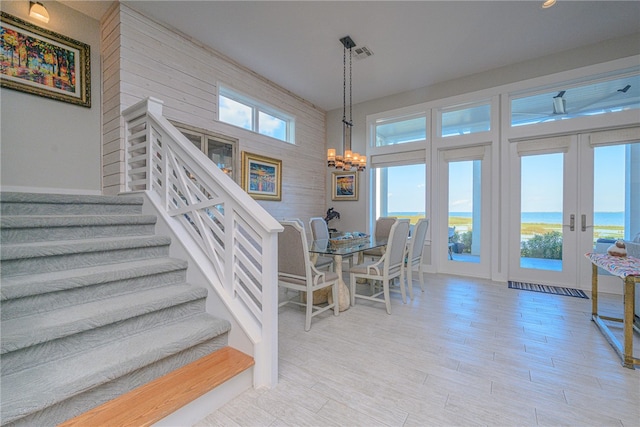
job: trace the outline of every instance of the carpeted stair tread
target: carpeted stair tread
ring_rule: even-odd
[[[114,196],[92,195],[55,194],[43,193],[2,192],[1,192],[0,193],[0,201],[4,203],[10,202],[13,203],[41,203],[80,204],[105,204],[128,205],[143,205],[143,198],[130,196],[128,197]]]
[[[81,226],[104,225],[152,224],[156,223],[157,217],[150,215],[130,214],[128,215],[44,215],[22,216],[3,216],[0,220],[0,226],[3,228],[28,228],[51,227]]]
[[[142,210],[143,199],[139,197],[132,197],[85,195],[41,194],[2,192],[0,196],[0,211],[2,215],[18,215],[22,216],[45,215],[58,215],[63,214],[75,215],[96,214],[100,215],[109,214],[139,214]]]
[[[113,264],[109,264],[59,271],[3,278],[0,290],[0,297],[2,301],[53,292],[106,283],[148,275],[158,274],[166,272],[184,269],[187,267],[187,262],[179,259],[165,257],[153,259],[138,260]]]
[[[227,333],[230,329],[230,322],[203,313],[172,324],[157,330],[148,331],[144,334],[123,337],[119,340],[64,359],[58,360],[13,374],[2,376],[2,409],[3,423],[7,423],[41,410],[59,402],[97,386],[108,382],[191,347],[196,343],[201,343]]]
[[[48,341],[61,338],[95,328],[198,299],[206,299],[207,289],[185,285],[183,286],[169,286],[162,288],[141,291],[136,294],[136,298],[126,295],[119,296],[66,308],[3,321],[3,331],[1,339],[1,354],[17,350]]]
[[[162,236],[134,236],[130,237],[120,237],[76,240],[72,241],[53,241],[10,244],[3,244],[0,250],[0,259],[3,261],[17,259],[32,258],[94,252],[102,252],[112,250],[156,246],[169,245],[171,241],[170,237]]]

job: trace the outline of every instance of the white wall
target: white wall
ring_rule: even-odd
[[[28,17],[29,1],[3,1],[0,6],[3,11],[34,24],[90,45],[91,55],[91,109],[4,88],[0,90],[1,131],[0,136],[1,163],[0,180],[2,190],[100,194],[101,190],[100,158],[101,148],[101,109],[100,38],[98,22],[57,2],[44,2],[51,20],[46,24]]]
[[[352,148],[354,152],[365,153],[366,119],[368,115],[473,92],[575,69],[640,54],[640,33],[634,35],[611,40],[517,64],[496,69],[408,92],[398,94],[369,101],[353,106],[353,117],[354,125],[352,137]],[[332,202],[329,194],[326,201],[341,213],[341,221],[331,224],[340,229],[366,231],[368,226],[366,215],[367,210],[368,172],[360,173],[359,201]],[[327,112],[327,148],[337,148],[340,152],[342,148],[332,142],[341,140],[342,108]],[[331,190],[331,170],[327,170],[327,188]],[[357,91],[357,81],[354,81],[354,92]]]
[[[325,165],[323,159],[325,151],[325,112],[228,58],[169,27],[144,16],[128,6],[120,4],[103,19],[104,71],[105,86],[104,103],[104,172],[105,192],[116,193],[124,189],[123,125],[119,117],[121,111],[150,95],[164,102],[163,113],[169,119],[239,139],[238,155],[245,151],[282,160],[283,183],[282,188],[282,201],[258,201],[276,219],[298,217],[307,223],[310,216],[323,215],[326,210]],[[277,108],[295,118],[295,144],[290,144],[216,121],[218,84],[223,84],[248,96]]]

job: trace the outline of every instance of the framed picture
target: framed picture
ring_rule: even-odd
[[[358,178],[357,171],[353,171],[351,172],[333,172],[332,177],[332,201],[338,201],[342,200],[349,201],[358,201]]]
[[[49,30],[41,28],[2,11],[1,17],[0,36],[2,40],[0,51],[0,84],[4,87],[86,107],[91,107],[90,81],[90,46]]]
[[[275,159],[254,154],[242,151],[242,188],[255,199],[268,200],[281,200],[282,176],[282,161]]]

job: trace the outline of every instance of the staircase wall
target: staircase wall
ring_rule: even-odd
[[[230,346],[250,355],[255,355],[254,344],[250,338],[236,318],[237,313],[232,312],[213,289],[213,281],[219,280],[216,272],[212,270],[206,270],[208,263],[197,261],[196,256],[206,257],[200,247],[195,244],[189,233],[180,234],[180,228],[172,227],[167,223],[174,220],[161,210],[156,208],[155,202],[151,200],[148,193],[144,192],[121,193],[121,197],[142,197],[145,201],[142,208],[142,215],[152,215],[157,218],[156,227],[157,233],[171,238],[170,256],[187,261],[192,268],[187,269],[187,282],[208,284],[209,292],[206,305],[207,312],[214,313],[228,320],[231,324],[231,329],[228,336]]]

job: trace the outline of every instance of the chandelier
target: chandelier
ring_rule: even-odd
[[[327,154],[327,161],[328,167],[334,167],[339,170],[350,171],[352,167],[359,171],[363,171],[366,166],[366,156],[361,156],[357,153],[353,153],[351,149],[351,131],[353,126],[352,115],[352,48],[356,45],[349,35],[340,39],[340,41],[343,45],[343,109],[342,126],[343,130],[342,135],[342,149],[343,155],[337,155],[335,149],[328,149]],[[349,52],[349,116],[347,120],[346,97],[346,92],[347,80],[346,76],[347,66],[346,60],[347,54],[347,49]]]

